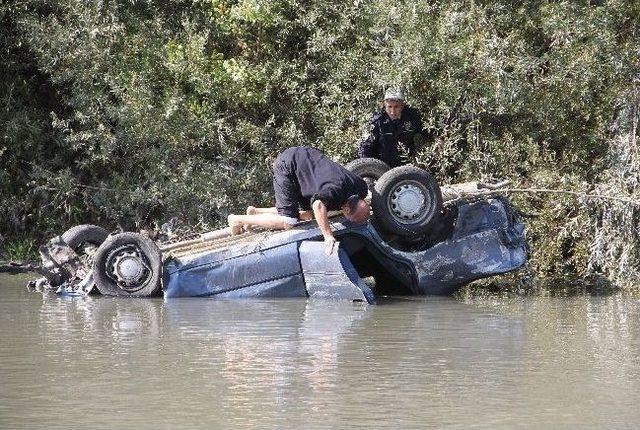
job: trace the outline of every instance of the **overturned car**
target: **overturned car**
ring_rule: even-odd
[[[354,225],[340,216],[331,217],[332,227],[339,246],[331,256],[325,256],[322,234],[314,221],[303,222],[288,231],[250,231],[234,237],[225,229],[170,241],[155,241],[145,234],[127,232],[112,234],[100,227],[92,225],[75,226],[40,249],[46,277],[31,284],[67,294],[87,294],[93,291],[112,296],[216,297],[220,298],[277,297],[314,297],[344,299],[373,303],[382,295],[447,295],[474,280],[515,270],[525,263],[527,255],[523,226],[509,202],[503,196],[462,200],[454,187],[440,188],[428,173],[414,166],[404,166],[390,170],[378,160],[360,159],[347,166],[371,183],[373,218],[367,225]]]

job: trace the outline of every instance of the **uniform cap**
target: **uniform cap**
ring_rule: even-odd
[[[404,97],[403,94],[401,90],[396,88],[391,88],[387,89],[384,96],[384,100],[395,100],[404,101]]]

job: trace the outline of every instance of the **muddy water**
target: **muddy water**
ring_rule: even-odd
[[[269,429],[292,428],[637,428],[640,416],[640,299],[632,296],[553,298],[479,298],[464,300],[446,298],[390,299],[377,306],[359,304],[301,300],[219,301],[204,299],[156,299],[122,300],[100,297],[68,299],[25,292],[24,277],[0,277],[0,428],[265,428]]]

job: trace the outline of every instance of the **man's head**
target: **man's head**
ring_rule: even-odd
[[[342,207],[342,211],[344,215],[348,220],[357,224],[364,224],[369,220],[371,208],[368,202],[356,195],[352,195]]]
[[[384,100],[384,107],[387,114],[392,120],[398,119],[401,117],[402,111],[404,107],[404,99],[403,95],[401,91],[397,89],[393,89],[389,88],[385,93]]]

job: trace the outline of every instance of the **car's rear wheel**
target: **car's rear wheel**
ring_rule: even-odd
[[[76,252],[88,267],[91,267],[92,261],[97,249],[105,240],[109,234],[107,230],[99,226],[88,224],[81,225],[78,225],[71,228],[61,235],[62,240],[71,248]]]
[[[374,216],[383,228],[390,233],[405,237],[410,237],[426,233],[431,225],[438,217],[442,209],[442,198],[440,188],[434,178],[427,172],[415,166],[402,166],[390,170],[380,177],[375,185],[372,202]]]
[[[82,225],[78,225],[71,228],[66,231],[61,236],[64,242],[70,247],[75,250],[78,247],[85,243],[89,243],[98,246],[107,238],[108,234],[107,230],[99,226],[88,224],[84,224]]]
[[[348,170],[364,179],[367,183],[370,189],[372,189],[376,181],[385,173],[390,169],[388,165],[382,161],[374,158],[358,158],[348,163],[345,167]]]
[[[162,266],[161,252],[157,246],[149,237],[136,233],[120,233],[107,238],[97,251],[94,259],[93,270],[94,280],[99,291],[104,295],[119,296],[135,296],[144,297],[156,295],[160,290],[161,286]]]

